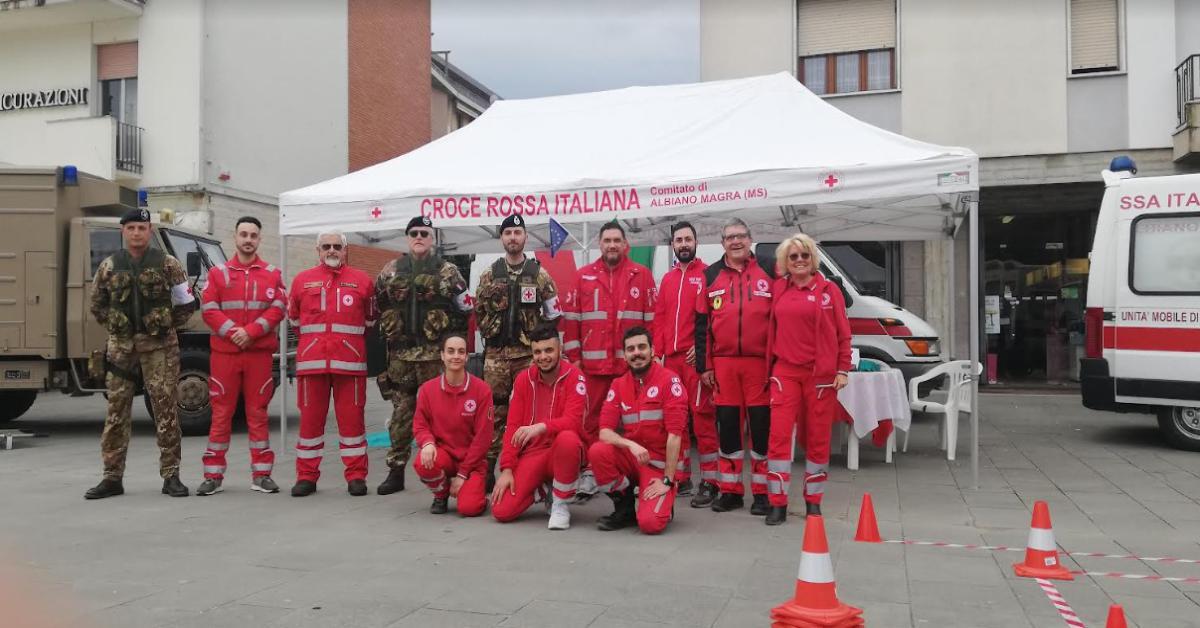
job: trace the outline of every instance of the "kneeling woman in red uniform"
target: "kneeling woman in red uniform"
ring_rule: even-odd
[[[797,435],[805,451],[804,497],[808,514],[820,514],[820,505],[828,473],[832,424],[837,402],[837,393],[848,381],[851,335],[844,299],[839,286],[825,278],[818,270],[820,261],[816,244],[810,236],[800,233],[783,241],[776,250],[777,279],[774,286],[769,339],[771,424],[768,451],[768,493],[771,508],[766,518],[766,525],[779,525],[786,520],[794,447]]]
[[[447,512],[449,497],[456,497],[458,514],[470,517],[481,515],[485,509],[486,454],[492,440],[493,403],[491,390],[483,380],[466,372],[467,346],[465,336],[451,333],[442,340],[441,359],[444,365],[443,374],[422,384],[418,391],[413,421],[414,440],[420,445],[419,463],[414,467],[418,475],[435,495],[429,512],[442,515]]]

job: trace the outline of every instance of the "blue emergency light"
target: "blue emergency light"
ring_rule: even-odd
[[[148,207],[148,191],[144,188],[139,188],[137,192],[137,199],[138,207]]]
[[[78,170],[76,166],[70,165],[66,165],[61,168],[61,183],[64,185],[71,186],[78,185]]]
[[[1112,172],[1128,171],[1132,174],[1136,174],[1137,170],[1135,162],[1130,157],[1123,155],[1112,158],[1109,169]]]

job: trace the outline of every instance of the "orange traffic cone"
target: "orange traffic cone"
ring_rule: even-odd
[[[1024,563],[1014,564],[1014,571],[1018,576],[1027,577],[1066,580],[1073,580],[1073,577],[1067,569],[1061,565],[1053,532],[1047,503],[1043,501],[1036,501],[1034,508]]]
[[[1117,604],[1111,604],[1108,614],[1105,628],[1127,628],[1127,624],[1125,618],[1122,606]]]
[[[882,541],[879,531],[870,493],[864,493],[860,509],[860,514],[855,538],[855,542],[881,543]]]
[[[853,628],[866,625],[861,615],[863,610],[842,603],[837,598],[835,580],[822,517],[815,515],[807,516],[798,576],[793,599],[771,610],[772,628]]]

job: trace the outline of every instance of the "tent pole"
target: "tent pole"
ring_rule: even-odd
[[[590,243],[588,233],[588,223],[583,221],[582,226],[583,239],[582,240],[584,265],[590,264]]]
[[[948,253],[949,303],[948,332],[946,346],[946,353],[950,362],[956,359],[956,329],[957,299],[956,270],[956,248],[955,235],[952,231],[948,243]]]
[[[979,327],[980,323],[979,248],[979,201],[974,199],[970,206],[969,252],[970,320],[970,337],[969,341],[971,366],[970,376],[971,388],[971,443],[972,485],[974,489],[979,489],[979,418],[980,414],[979,399],[979,376],[976,372],[980,357],[980,342]]]
[[[280,417],[280,441],[278,451],[287,451],[287,439],[288,383],[287,376],[288,358],[287,354],[288,346],[287,340],[289,320],[286,310],[287,306],[285,301],[285,314],[278,327],[280,364],[279,369],[280,384],[278,394],[278,402]],[[281,253],[280,258],[280,269],[284,282],[286,282],[288,270],[287,261],[287,236],[281,235],[280,240]]]

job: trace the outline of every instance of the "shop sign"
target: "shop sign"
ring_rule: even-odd
[[[63,106],[87,105],[89,88],[56,89],[35,91],[0,93],[0,112]]]

